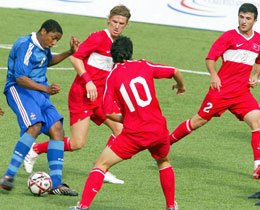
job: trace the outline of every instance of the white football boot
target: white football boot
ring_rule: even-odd
[[[33,147],[35,143],[34,142],[30,150],[26,156],[24,160],[24,168],[27,173],[32,173],[33,168],[38,156],[39,156],[33,149]]]
[[[105,173],[104,182],[108,183],[119,184],[124,184],[124,181],[117,178],[116,177],[116,176],[111,173],[109,171]]]

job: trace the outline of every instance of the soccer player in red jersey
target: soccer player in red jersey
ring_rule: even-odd
[[[225,32],[218,38],[212,46],[206,59],[206,65],[211,75],[211,81],[209,91],[204,100],[198,112],[195,116],[179,125],[173,132],[170,137],[171,143],[174,143],[191,133],[194,130],[204,125],[213,117],[218,117],[227,110],[234,114],[239,120],[244,121],[249,125],[252,130],[252,137],[251,141],[253,150],[255,169],[254,167],[253,177],[257,179],[259,178],[260,170],[260,152],[259,148],[260,140],[260,109],[257,101],[250,92],[250,88],[254,88],[258,83],[258,78],[260,71],[260,34],[253,30],[253,27],[257,20],[258,10],[253,4],[247,3],[243,3],[239,9],[238,16],[239,28]],[[220,56],[222,57],[223,64],[217,74],[217,72],[215,63]],[[255,65],[253,77],[250,77],[253,67]]]
[[[131,60],[133,48],[131,40],[123,36],[119,36],[117,40],[112,44],[111,53],[115,66],[107,78],[103,102],[104,111],[107,117],[113,121],[123,123],[123,130],[104,150],[96,162],[86,182],[82,196],[82,201],[71,209],[85,210],[89,209],[90,204],[102,186],[105,172],[112,166],[123,160],[129,159],[136,154],[141,151],[148,149],[152,156],[157,162],[159,168],[161,185],[166,199],[166,209],[171,210],[177,210],[176,203],[174,199],[175,195],[175,186],[174,173],[168,157],[168,153],[170,148],[169,137],[169,132],[166,125],[166,119],[162,115],[159,103],[156,97],[154,83],[154,78],[174,78],[177,83],[172,87],[177,89],[177,95],[181,95],[185,93],[185,88],[181,74],[178,70],[173,67],[158,64],[154,64],[145,60]],[[120,108],[122,115],[115,113],[113,109],[114,97]]]
[[[113,63],[110,51],[112,43],[123,31],[129,23],[129,20],[131,16],[129,9],[123,5],[118,5],[111,9],[110,13],[107,20],[108,29],[93,33],[80,45],[78,51],[69,58],[77,73],[77,75],[71,87],[69,94],[69,102],[71,137],[69,138],[65,137],[64,142],[64,151],[73,151],[81,149],[84,145],[87,137],[90,119],[98,125],[103,123],[111,129],[113,133],[109,140],[113,140],[121,131],[123,126],[120,123],[114,122],[106,118],[102,108],[102,101],[106,76],[107,76],[113,67]],[[32,170],[36,159],[39,154],[47,152],[48,142],[45,142],[34,145],[25,159],[24,163],[25,169],[29,174]],[[117,178],[109,172],[106,173],[105,181],[118,184],[123,184],[124,181]],[[118,113],[120,112],[115,105],[113,106]]]

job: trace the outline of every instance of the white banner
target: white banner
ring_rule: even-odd
[[[57,13],[61,13],[100,17],[106,18],[108,15],[111,8],[119,4],[124,4],[130,9],[132,14],[131,21],[143,22],[157,24],[168,25],[192,28],[211,30],[220,31],[224,31],[238,27],[238,9],[242,3],[247,2],[253,3],[260,9],[260,0],[0,0],[0,7],[9,8],[18,8],[43,11],[48,11]],[[256,31],[260,32],[260,23],[256,23],[255,28]]]

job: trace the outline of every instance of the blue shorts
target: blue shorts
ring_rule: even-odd
[[[18,85],[10,87],[5,93],[8,104],[17,116],[17,119],[21,130],[20,133],[21,136],[26,132],[29,127],[39,122],[43,122],[42,123],[41,133],[48,135],[49,131],[53,124],[60,120],[63,124],[63,117],[58,113],[56,109],[47,96],[47,95],[39,91],[32,90],[26,89]]]

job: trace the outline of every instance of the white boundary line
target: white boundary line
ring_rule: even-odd
[[[211,75],[207,72],[202,72],[190,70],[178,69],[182,72],[184,72],[197,74],[206,75]],[[74,70],[74,68],[66,68],[62,67],[58,68],[50,67],[47,69],[54,70]],[[7,67],[0,67],[0,70],[7,70]]]
[[[194,74],[207,75],[209,76],[210,75],[209,72],[204,72],[189,70],[179,69],[181,72],[192,73]],[[74,68],[66,68],[62,67],[58,68],[50,67],[47,69],[54,70],[74,70]],[[0,70],[7,70],[7,67],[0,67]],[[257,81],[260,82],[260,80]]]

